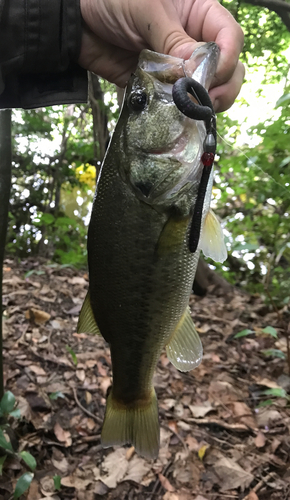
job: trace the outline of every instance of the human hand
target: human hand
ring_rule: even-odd
[[[84,26],[81,50],[78,63],[85,68],[123,87],[136,67],[139,53],[142,49],[147,48],[162,53],[185,59],[189,58],[194,50],[197,42],[215,41],[221,50],[217,71],[210,93],[216,111],[224,111],[232,105],[239,92],[244,76],[244,67],[238,60],[243,44],[243,32],[229,12],[219,4],[218,0],[81,0],[81,11],[84,22]]]

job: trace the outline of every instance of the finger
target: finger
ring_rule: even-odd
[[[125,87],[130,76],[137,66],[138,58],[138,54],[125,49],[119,48],[112,44],[106,42],[98,37],[87,28],[83,31],[81,49],[78,62],[84,68],[95,73],[120,87]]]
[[[165,1],[148,0],[145,2],[137,2],[133,0],[134,6],[134,17],[136,29],[147,46],[157,52],[183,58],[185,52],[189,58],[194,49],[195,42],[185,31],[182,26],[178,12],[172,2],[167,0]],[[183,50],[180,54],[178,49],[183,46]],[[188,45],[186,52],[185,49],[184,45]]]
[[[244,65],[239,61],[231,78],[225,83],[219,86],[212,88],[209,92],[214,108],[216,112],[221,112],[226,110],[231,107],[239,93],[245,74],[245,70]]]
[[[212,3],[205,16],[201,32],[201,40],[206,41],[214,41],[219,47],[221,51],[218,65],[213,86],[221,85],[226,82],[232,77],[238,62],[240,53],[243,47],[244,39],[244,35],[242,29],[229,12],[217,2],[218,3]]]
[[[157,2],[154,0],[157,4],[156,8],[158,12],[154,17],[154,21],[150,23],[150,10],[143,12],[139,17],[142,21],[138,27],[143,36],[151,47],[156,51],[168,54],[185,59],[189,58],[199,42],[215,41],[220,48],[221,52],[215,77],[211,87],[219,86],[230,80],[234,73],[237,65],[244,38],[242,30],[231,14],[217,2],[203,0],[194,2],[191,11],[186,13],[178,11],[172,3],[167,1],[165,10],[162,2]],[[178,9],[184,2],[180,2],[176,4]],[[185,31],[182,26],[181,22],[185,25]],[[148,28],[144,32],[144,25]],[[144,4],[140,1],[140,5]]]

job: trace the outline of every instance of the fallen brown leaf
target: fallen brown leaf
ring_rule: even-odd
[[[41,324],[45,323],[50,319],[51,315],[44,311],[33,308],[29,308],[31,309],[26,310],[25,314],[25,318],[29,320],[33,321],[37,324]]]
[[[236,419],[246,425],[252,429],[256,429],[257,425],[250,409],[246,404],[246,403],[238,401],[233,403],[232,408],[234,416],[238,418]]]
[[[254,478],[252,474],[243,469],[240,465],[227,457],[223,457],[215,463],[213,467],[216,474],[220,478],[220,483],[221,491],[225,491],[233,489],[240,487],[242,491],[250,485]]]
[[[122,481],[133,481],[137,483],[141,482],[143,477],[148,473],[152,466],[144,459],[136,455],[134,455],[130,461],[126,460],[126,449],[122,448],[119,448],[108,455],[104,460],[102,464],[102,470],[95,474],[95,478],[101,480],[108,488],[114,488]]]
[[[40,366],[36,365],[31,365],[29,366],[29,370],[30,370],[37,375],[41,376],[45,376],[47,375],[45,371]]]
[[[267,409],[262,409],[257,415],[257,419],[258,427],[267,427],[272,423],[276,421],[281,419],[281,415],[277,410]]]
[[[189,405],[189,407],[194,417],[199,418],[201,418],[208,414],[210,412],[216,410],[209,404],[207,405],[202,405],[204,406],[196,405]]]
[[[39,484],[37,481],[33,480],[31,483],[27,497],[27,500],[35,500],[35,499],[40,497]]]
[[[60,425],[58,422],[57,422],[54,427],[54,432],[58,440],[59,441],[65,444],[63,445],[66,447],[67,447],[71,446],[72,442],[71,434],[69,431],[65,431]]]
[[[257,448],[263,448],[265,446],[266,440],[265,436],[260,430],[254,440],[254,441]]]
[[[79,382],[84,382],[86,375],[85,370],[81,370],[83,369],[79,370],[79,368],[77,371],[76,369],[76,374],[77,378],[81,381]]]
[[[179,500],[179,496],[177,494],[167,491],[163,497],[162,496],[163,500]]]
[[[73,285],[86,285],[89,283],[82,277],[75,276],[67,281],[69,282],[69,283]]]
[[[252,490],[243,500],[259,500],[259,499],[256,493]]]
[[[66,474],[68,470],[69,464],[66,458],[65,457],[60,461],[58,461],[52,458],[51,461],[54,467],[56,467],[62,474]]]
[[[159,473],[158,476],[159,480],[163,487],[165,489],[169,492],[171,492],[175,491],[175,489],[171,484],[169,481],[163,474]]]
[[[77,476],[77,470],[76,473],[72,475],[65,477],[61,479],[61,485],[71,488],[75,488],[77,490],[85,490],[87,486],[93,482],[93,480],[91,479],[84,479],[80,477]]]

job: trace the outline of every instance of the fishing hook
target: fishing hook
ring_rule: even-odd
[[[200,237],[202,217],[204,201],[214,159],[216,148],[216,119],[211,100],[207,91],[200,83],[193,79],[188,77],[178,79],[173,86],[172,94],[173,100],[177,107],[183,114],[192,119],[197,120],[204,121],[207,134],[203,145],[204,149],[201,159],[204,166],[198,190],[197,198],[192,219],[189,236],[189,249],[193,254],[197,249]],[[198,104],[189,99],[188,92],[197,100]]]

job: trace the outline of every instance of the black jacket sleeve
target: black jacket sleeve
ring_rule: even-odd
[[[87,101],[87,72],[77,64],[81,43],[81,17],[79,0],[0,0],[0,108],[20,107],[29,108],[58,104],[82,102]]]

